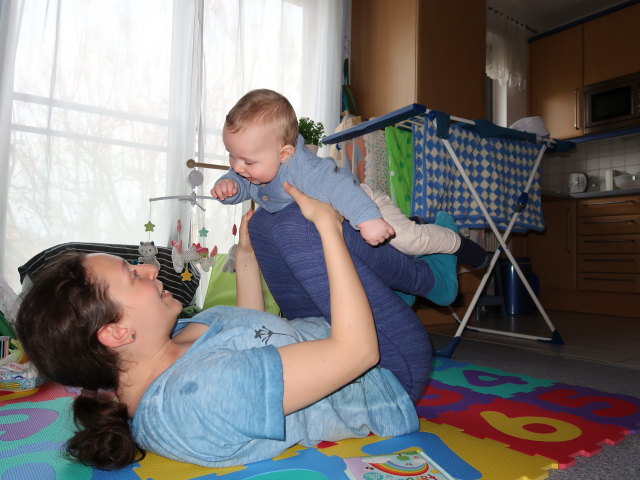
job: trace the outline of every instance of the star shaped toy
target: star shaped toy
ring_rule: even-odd
[[[181,275],[183,283],[184,282],[191,281],[193,274],[189,272],[189,271],[186,267],[184,271]]]
[[[199,235],[202,237],[207,237],[207,234],[210,232],[205,228],[204,227],[199,230]]]
[[[145,225],[144,223],[145,230],[146,232],[150,232],[154,231],[155,225],[149,220]]]

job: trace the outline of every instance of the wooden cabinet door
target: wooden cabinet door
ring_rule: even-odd
[[[416,101],[417,9],[417,0],[398,0],[391,2],[387,0],[352,0],[350,82],[360,114],[363,120],[382,115]]]
[[[583,134],[582,114],[583,56],[583,25],[579,25],[548,36],[543,37],[530,43],[529,90],[529,104],[530,116],[542,116],[552,137],[562,139],[575,137]]]
[[[552,199],[544,199],[543,200],[543,214],[546,228],[544,232],[529,232],[527,239],[527,249],[534,273],[538,276],[541,289],[557,289],[570,290],[576,288],[576,231],[575,227],[576,205],[574,200]]]
[[[640,71],[640,4],[635,4],[609,14],[584,23],[584,84],[589,85]]]
[[[350,82],[362,119],[383,115],[412,103],[423,103],[427,108],[442,110],[453,115],[469,118],[484,118],[485,33],[486,0],[458,0],[449,2],[438,0],[352,0]]]
[[[444,111],[452,115],[470,119],[485,118],[486,24],[486,1],[470,0],[444,1],[440,0],[421,0],[418,5],[417,93],[416,101],[431,109]]]

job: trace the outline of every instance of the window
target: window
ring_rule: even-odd
[[[489,6],[487,16],[486,57],[486,75],[493,81],[486,87],[492,101],[490,110],[491,114],[490,118],[495,123],[502,126],[507,126],[519,118],[526,115],[526,95],[527,61],[528,47],[527,43],[528,27],[523,23]]]
[[[229,165],[220,134],[225,114],[240,96],[252,88],[272,88],[288,96],[299,116],[311,116],[334,128],[339,119],[343,1],[318,2],[303,0],[135,0],[60,0],[44,2],[2,2],[2,37],[15,40],[14,84],[2,89],[10,123],[8,145],[0,144],[0,177],[6,173],[7,192],[0,192],[0,214],[5,220],[2,271],[12,287],[19,290],[17,267],[45,248],[68,241],[136,244],[150,239],[163,246],[181,238],[185,244],[196,242],[226,253],[235,240],[230,230],[241,214],[241,207],[226,207],[213,200],[200,201],[207,214],[188,202],[168,201],[148,202],[151,197],[191,194],[186,161],[190,157],[202,162]],[[205,181],[196,193],[205,197],[222,170],[203,170]],[[194,228],[177,231],[177,219],[186,225],[194,215]],[[17,27],[14,32],[6,28],[8,15]],[[151,233],[144,230],[148,219],[156,225]],[[197,231],[204,226],[209,232],[206,237],[198,237]]]

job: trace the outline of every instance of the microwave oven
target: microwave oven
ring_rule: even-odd
[[[584,87],[584,133],[587,134],[640,125],[640,73],[604,81]]]

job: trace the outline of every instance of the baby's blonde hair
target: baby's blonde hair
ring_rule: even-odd
[[[230,132],[235,133],[239,131],[244,127],[256,121],[260,121],[267,126],[272,128],[284,145],[296,145],[298,133],[298,120],[295,112],[289,101],[283,95],[268,89],[256,89],[245,94],[228,113],[224,124]]]

